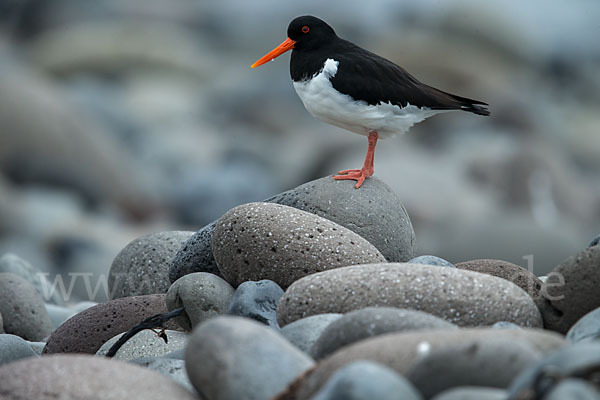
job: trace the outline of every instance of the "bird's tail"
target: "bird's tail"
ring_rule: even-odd
[[[488,109],[488,104],[484,102],[463,97],[447,93],[446,94],[450,95],[453,100],[458,103],[459,108],[464,111],[472,112],[472,113],[485,116],[489,116],[490,112]]]

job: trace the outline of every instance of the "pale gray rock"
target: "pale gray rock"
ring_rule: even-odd
[[[226,312],[234,294],[234,289],[223,279],[213,274],[201,272],[186,275],[179,279],[170,286],[167,292],[166,299],[167,308],[171,311],[184,306],[184,311],[182,315],[175,317],[175,321],[186,331],[190,331],[197,325],[203,321],[210,318]]]
[[[432,400],[506,400],[506,390],[495,388],[462,386],[450,389],[439,394],[432,398]]]
[[[170,330],[164,331],[168,339],[167,343],[160,337],[156,333],[149,330],[143,330],[128,340],[117,352],[113,357],[115,359],[128,361],[143,357],[157,357],[162,356],[171,352],[183,349],[187,343],[188,335],[182,332]],[[102,345],[96,354],[103,357],[119,339],[123,333],[121,333],[110,339]]]
[[[226,314],[250,318],[276,329],[279,328],[276,317],[276,312],[278,303],[283,293],[281,287],[271,280],[262,280],[257,282],[251,281],[245,282],[238,286],[232,298]]]
[[[600,308],[597,308],[580,318],[568,331],[566,337],[569,342],[576,343],[582,341],[596,340],[600,339]]]
[[[30,346],[27,341],[18,336],[10,334],[0,334],[0,366],[23,358],[36,357],[37,355]]]
[[[320,314],[301,319],[287,325],[281,329],[281,334],[293,344],[303,351],[310,354],[309,351],[316,341],[321,335],[324,330],[333,322],[339,319],[344,315],[341,314]]]

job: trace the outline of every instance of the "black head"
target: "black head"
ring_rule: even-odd
[[[317,49],[329,43],[337,38],[337,36],[332,28],[327,23],[320,19],[313,16],[300,16],[291,21],[288,27],[287,33],[288,37],[294,41],[294,50],[300,51]]]

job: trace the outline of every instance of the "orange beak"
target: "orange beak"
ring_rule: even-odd
[[[264,64],[274,59],[284,53],[294,48],[296,41],[287,38],[284,42],[271,51],[251,65],[251,69]]]

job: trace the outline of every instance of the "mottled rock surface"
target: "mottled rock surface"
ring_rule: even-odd
[[[245,281],[265,279],[273,280],[285,289],[293,282],[307,275],[330,269],[357,264],[385,262],[384,258],[378,250],[365,239],[350,230],[322,217],[291,207],[268,203],[250,203],[236,207],[225,214],[218,220],[213,236],[213,253],[221,274],[231,285],[236,286]]]

